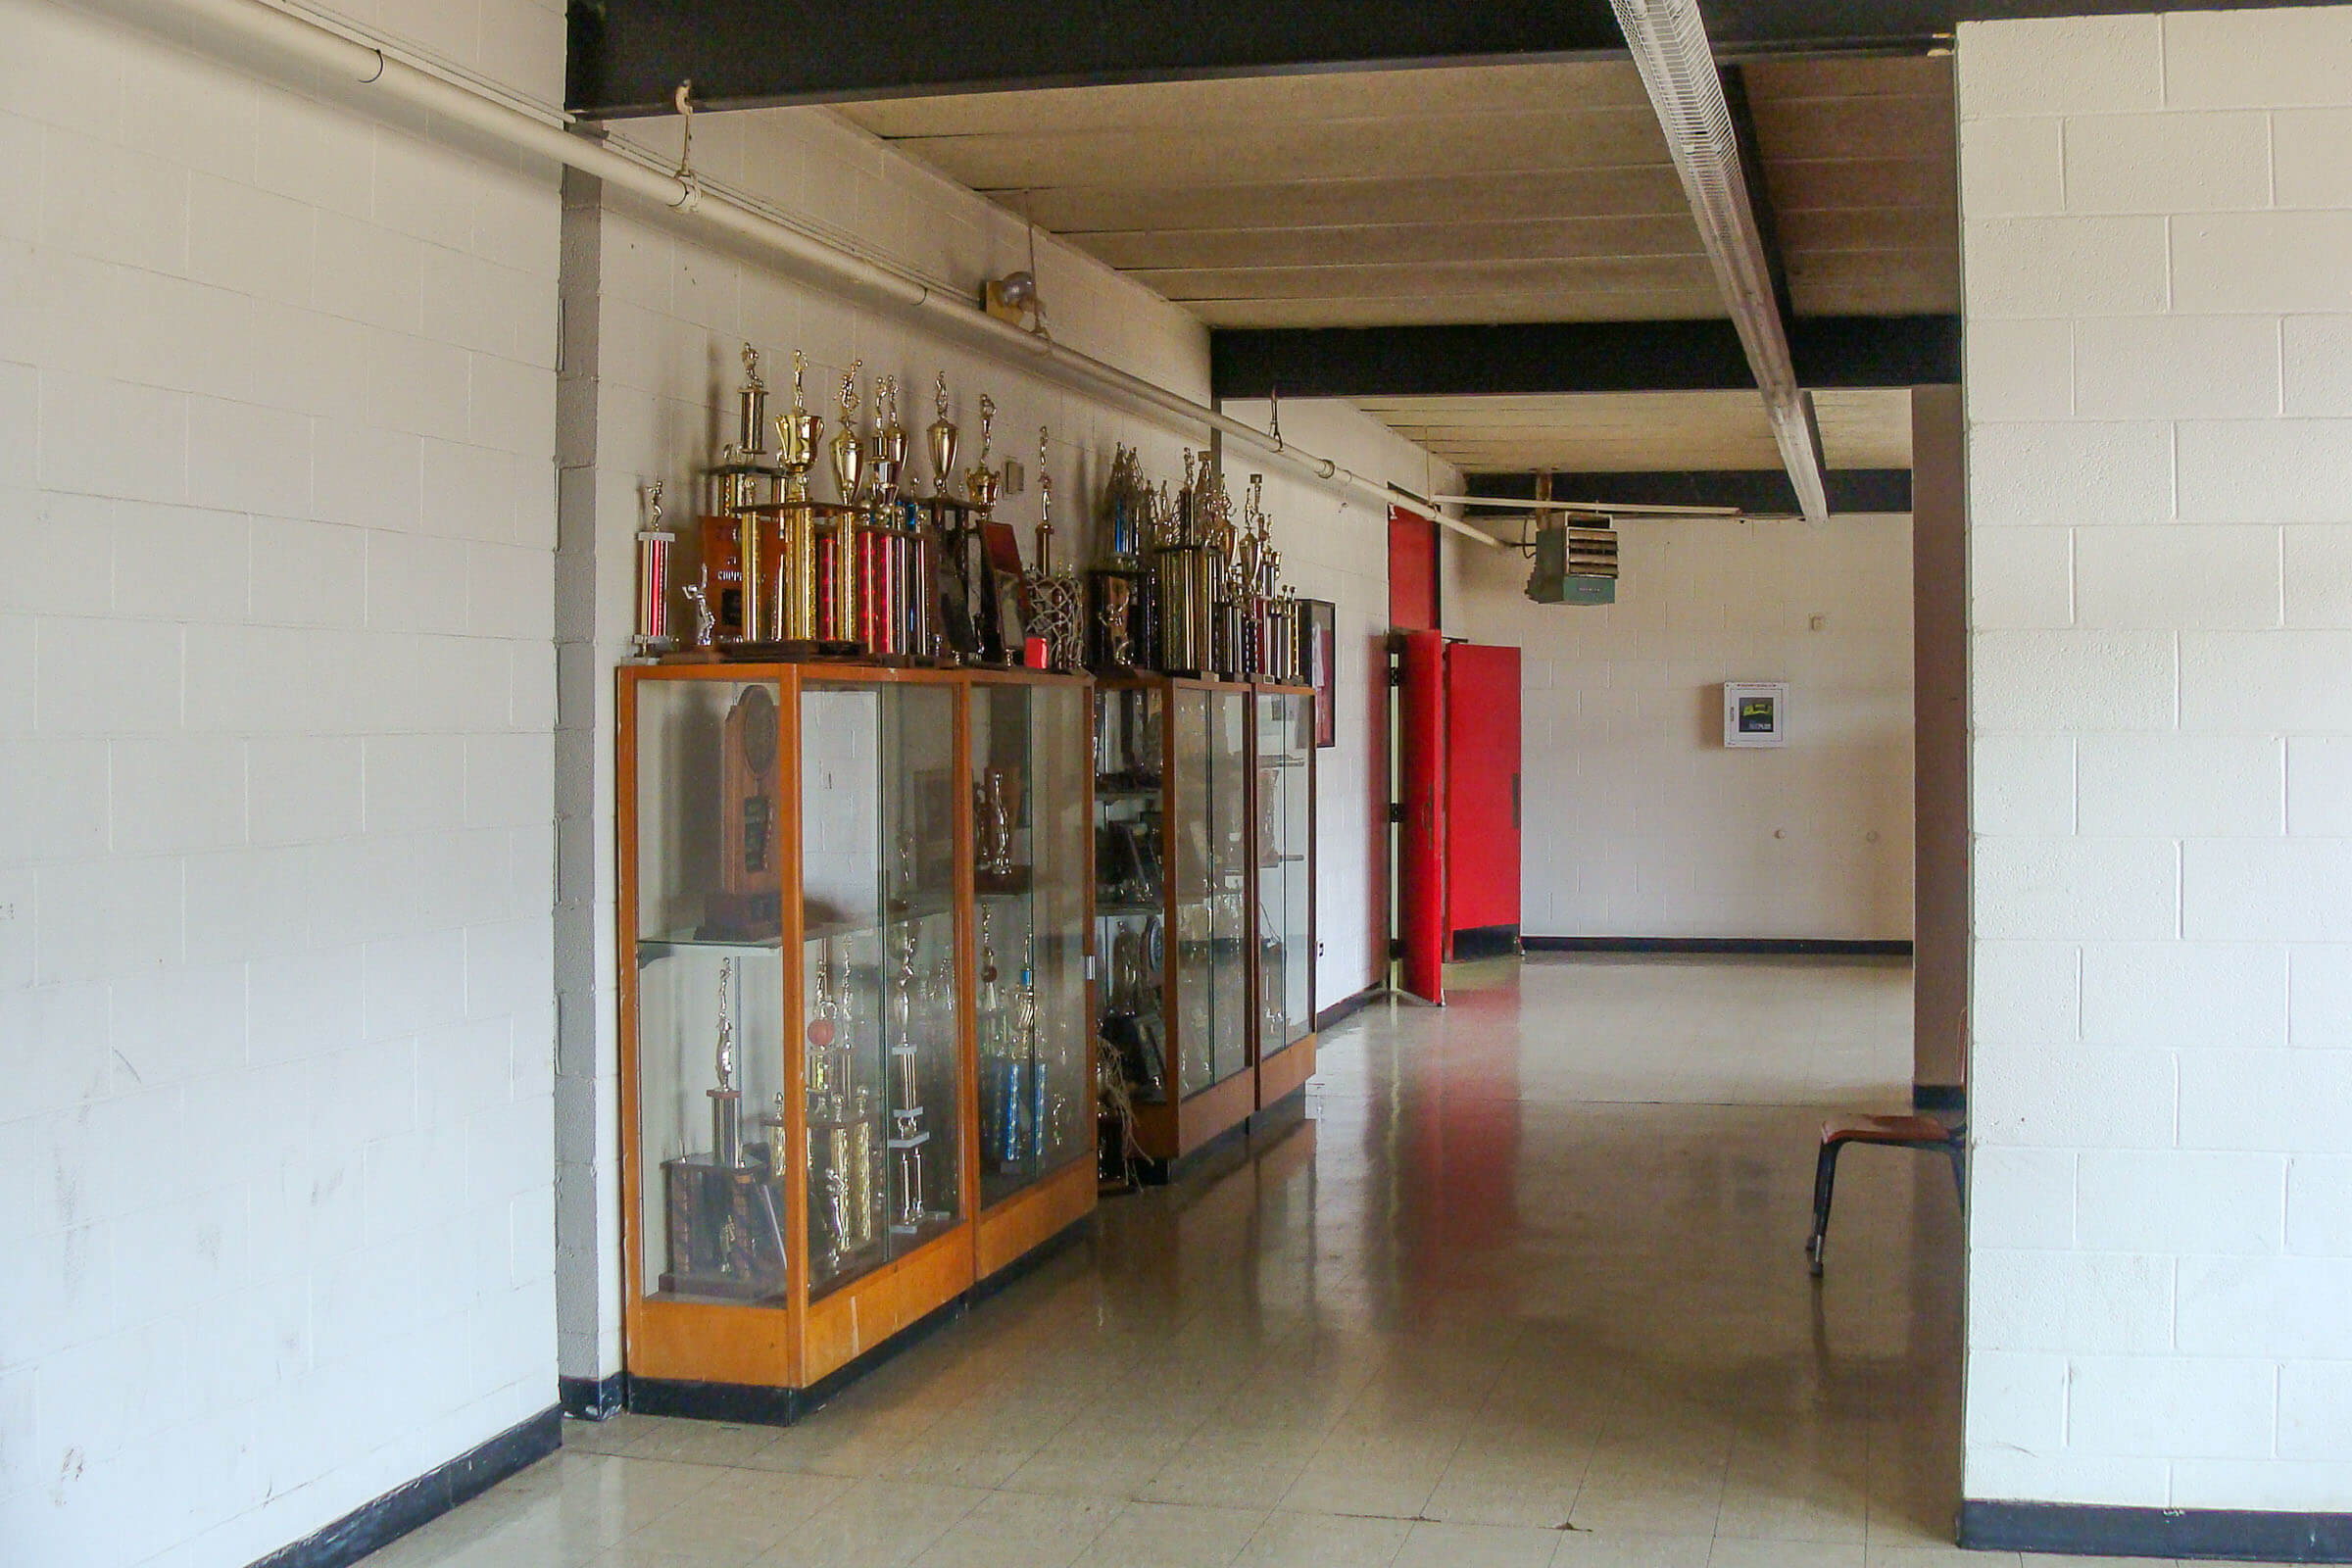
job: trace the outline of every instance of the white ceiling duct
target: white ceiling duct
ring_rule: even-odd
[[[1828,510],[1819,432],[1811,398],[1796,378],[1758,223],[1750,205],[1731,115],[1695,0],[1611,0],[1669,148],[1725,301],[1766,404],[1773,434],[1805,517],[1816,524],[1827,521]]]

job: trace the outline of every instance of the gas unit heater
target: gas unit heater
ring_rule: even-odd
[[[1618,535],[1612,527],[1579,525],[1547,519],[1537,525],[1534,542],[1534,566],[1525,588],[1529,599],[1544,604],[1613,604],[1618,570]]]

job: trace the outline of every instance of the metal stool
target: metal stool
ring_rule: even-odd
[[[1811,1276],[1821,1277],[1838,1152],[1849,1142],[1943,1152],[1950,1160],[1956,1190],[1964,1195],[1964,1164],[1965,1121],[1947,1125],[1926,1115],[1888,1116],[1868,1115],[1849,1120],[1824,1122],[1817,1164],[1812,1230],[1806,1247]]]

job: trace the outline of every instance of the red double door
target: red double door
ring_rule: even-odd
[[[1432,524],[1398,514],[1392,516],[1392,620],[1401,628],[1397,698],[1397,934],[1401,948],[1400,989],[1431,1002],[1444,1002],[1443,966],[1456,932],[1492,927],[1517,927],[1521,919],[1521,708],[1520,650],[1449,641],[1437,628],[1435,551],[1410,524],[1435,532]]]

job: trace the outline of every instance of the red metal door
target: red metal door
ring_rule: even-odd
[[[1446,798],[1447,730],[1445,671],[1446,650],[1443,635],[1435,630],[1404,632],[1398,708],[1401,823],[1398,832],[1398,921],[1402,952],[1400,988],[1436,1004],[1444,1003],[1443,966],[1446,937]]]
[[[1389,581],[1391,629],[1398,631],[1432,631],[1440,628],[1439,582],[1439,548],[1436,524],[1420,515],[1393,508],[1390,514]]]
[[[1521,705],[1520,649],[1456,643],[1446,648],[1446,834],[1447,946],[1457,931],[1517,925],[1521,922]]]

